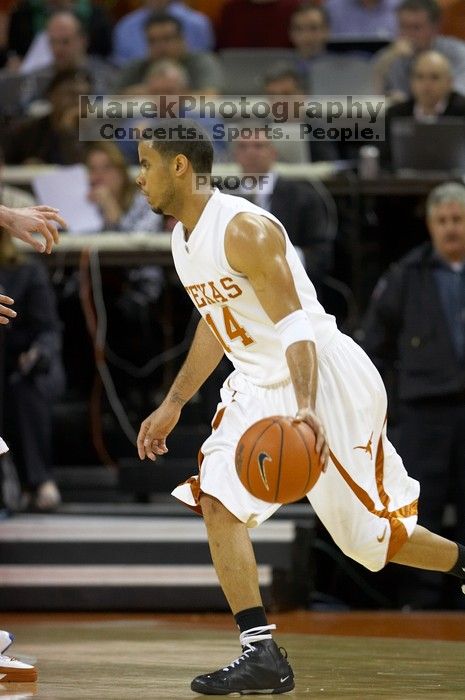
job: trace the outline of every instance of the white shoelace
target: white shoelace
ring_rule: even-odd
[[[272,639],[272,635],[269,632],[276,629],[276,624],[270,625],[251,628],[241,633],[239,639],[240,643],[243,648],[243,653],[227,666],[223,668],[223,671],[228,671],[239,665],[241,661],[247,659],[250,653],[256,650],[253,643],[265,640]]]

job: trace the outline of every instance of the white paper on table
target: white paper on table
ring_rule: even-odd
[[[36,175],[33,179],[32,184],[35,195],[40,204],[46,204],[59,209],[61,215],[68,224],[68,232],[73,233],[81,232],[85,233],[102,231],[103,225],[103,219],[97,206],[88,200],[88,195],[90,189],[87,170],[82,164],[66,167],[59,167],[55,171]]]

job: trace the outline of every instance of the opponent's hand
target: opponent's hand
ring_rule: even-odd
[[[168,452],[166,445],[166,438],[178,422],[181,414],[181,409],[173,404],[163,404],[153,412],[142,422],[137,439],[137,446],[139,458],[142,460],[146,457],[153,461],[159,456]]]
[[[9,323],[10,318],[16,317],[16,312],[8,306],[13,304],[14,300],[6,295],[0,294],[0,324],[5,325]]]
[[[59,214],[57,209],[44,205],[14,209],[9,209],[4,217],[2,217],[1,224],[10,235],[26,242],[39,252],[45,252],[50,253],[54,244],[58,244],[59,240],[58,232],[56,226],[51,222],[55,222],[61,227],[66,228],[67,224]],[[45,243],[38,239],[34,238],[33,233],[38,233],[45,239]]]
[[[323,472],[325,472],[327,468],[329,457],[329,447],[327,443],[325,432],[322,424],[313,410],[309,409],[300,409],[297,413],[294,419],[297,422],[306,422],[311,427],[315,434],[316,438],[316,443],[315,447],[316,451],[319,456]]]

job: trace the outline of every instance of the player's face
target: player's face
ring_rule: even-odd
[[[149,205],[156,214],[167,214],[171,213],[170,208],[174,200],[174,183],[171,176],[169,162],[163,158],[156,150],[151,148],[149,143],[141,141],[138,148],[139,152],[140,171],[136,181],[138,186],[146,197]]]
[[[428,221],[428,225],[431,237],[434,247],[439,254],[445,259],[452,262],[456,262],[465,260],[465,205],[459,202],[453,201],[438,204],[432,208]]]

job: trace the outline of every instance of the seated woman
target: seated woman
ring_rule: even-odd
[[[89,199],[97,205],[100,210],[103,221],[103,231],[140,232],[159,232],[164,230],[164,218],[151,210],[144,195],[140,192],[131,176],[124,156],[115,144],[110,142],[96,142],[89,145],[86,155],[85,162],[88,170],[90,186]],[[146,265],[128,270],[129,287],[134,288],[152,301],[156,300],[161,292],[163,281],[163,273],[159,266]]]
[[[134,180],[132,180],[124,156],[114,143],[102,141],[90,144],[86,152],[85,163],[88,169],[90,185],[89,199],[95,203],[100,209],[104,223],[103,230],[134,232],[155,232],[163,230],[163,217],[153,213],[148,204],[143,194],[139,192]]]
[[[52,405],[64,389],[64,371],[61,358],[61,334],[54,294],[46,270],[37,260],[24,257],[18,251],[8,234],[0,227],[0,287],[8,290],[8,294],[14,298],[17,315],[14,322],[4,328],[3,359],[3,414],[4,432],[25,496],[24,501],[41,510],[50,510],[60,503],[60,494],[51,474]]]
[[[139,366],[145,365],[151,358],[162,350],[161,341],[160,318],[164,312],[164,305],[161,299],[164,286],[164,274],[160,265],[142,264],[137,266],[112,268],[108,266],[102,270],[102,284],[108,319],[108,344],[118,355]],[[169,225],[163,217],[154,213],[132,178],[124,156],[116,145],[110,142],[96,142],[88,145],[85,161],[88,171],[90,189],[88,197],[99,207],[103,221],[102,236],[107,231],[125,232],[128,237],[137,232],[152,233],[155,237]],[[115,379],[122,392],[126,391],[127,376],[115,369]],[[130,384],[134,387],[134,380],[130,379]]]

